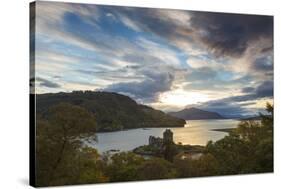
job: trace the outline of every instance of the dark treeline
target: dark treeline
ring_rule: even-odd
[[[267,110],[271,116],[262,116],[261,122],[253,121],[242,121],[237,128],[224,138],[215,142],[209,142],[205,148],[202,156],[197,159],[187,158],[183,159],[175,157],[169,161],[164,158],[158,157],[154,157],[147,159],[132,152],[126,152],[118,153],[112,156],[105,154],[98,154],[96,149],[84,146],[80,139],[86,136],[92,136],[93,138],[98,124],[96,115],[84,108],[80,106],[67,103],[61,103],[50,106],[48,110],[49,114],[48,120],[43,116],[37,116],[36,143],[36,186],[47,186],[77,184],[143,180],[193,177],[202,176],[209,176],[269,172],[273,172],[273,105],[267,104]]]
[[[49,119],[51,113],[49,110],[50,107],[59,103],[63,102],[78,106],[85,109],[90,112],[94,114],[97,123],[96,126],[96,131],[112,131],[126,129],[148,127],[183,127],[185,124],[185,120],[173,117],[163,112],[144,105],[137,104],[136,102],[127,96],[115,93],[105,92],[81,91],[75,91],[71,93],[58,93],[42,94],[36,95],[36,113],[45,119]]]

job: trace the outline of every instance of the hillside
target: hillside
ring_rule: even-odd
[[[215,112],[212,112],[199,109],[195,108],[187,108],[189,109],[184,109],[180,111],[176,112],[172,112],[168,113],[170,115],[179,118],[187,120],[194,120],[211,119],[225,119],[224,117],[219,114]]]
[[[137,104],[136,102],[127,96],[108,92],[76,91],[71,93],[56,93],[40,94],[36,95],[36,113],[48,119],[48,109],[52,106],[62,102],[68,103],[80,106],[86,109],[94,114],[97,122],[97,131],[114,131],[118,130],[134,128],[151,127],[181,127],[185,125],[185,121],[181,119],[173,117],[161,111],[152,108],[147,106]]]

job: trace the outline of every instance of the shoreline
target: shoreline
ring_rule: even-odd
[[[229,133],[233,132],[236,128],[225,128],[223,129],[211,129],[211,131],[224,132]]]
[[[167,128],[171,129],[176,128],[183,128],[187,126],[188,128],[188,122],[191,121],[220,121],[229,120],[242,121],[239,119],[227,118],[225,119],[199,119],[189,120],[185,120],[186,122],[187,123],[182,126],[178,126],[164,127],[165,126],[161,127],[152,127],[154,126],[149,127],[145,127],[129,128],[117,130],[107,131],[97,131],[94,133],[106,133],[115,132],[126,131],[130,130],[137,129],[149,130],[155,128],[163,128],[161,129]],[[223,129],[218,129],[217,131],[224,132],[221,130],[225,130]],[[217,130],[215,129],[211,129],[215,131]],[[225,132],[227,132],[226,130]]]
[[[116,132],[127,131],[136,129],[149,130],[155,128],[163,129],[168,128],[170,129],[175,128],[183,128],[186,126],[184,125],[185,126],[181,126],[167,127],[145,127],[131,128],[119,130],[107,131],[97,131],[94,133],[105,133]]]

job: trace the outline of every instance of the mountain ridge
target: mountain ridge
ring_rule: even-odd
[[[194,120],[211,119],[228,119],[216,112],[208,111],[200,109],[193,107],[190,108],[186,108],[176,112],[168,112],[169,115],[179,118],[187,120]]]

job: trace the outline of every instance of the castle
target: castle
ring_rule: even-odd
[[[163,134],[163,138],[151,136],[149,138],[149,145],[159,148],[162,148],[164,144],[168,144],[173,143],[173,133],[170,129],[166,129]]]

